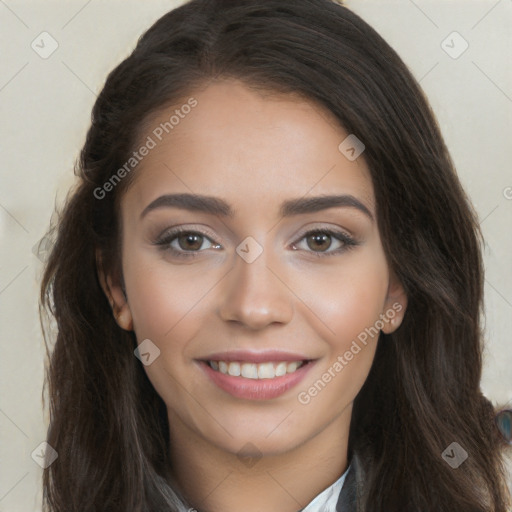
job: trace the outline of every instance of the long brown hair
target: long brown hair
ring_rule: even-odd
[[[45,509],[54,512],[187,510],[169,480],[169,433],[165,406],[133,352],[137,344],[134,333],[119,329],[99,283],[96,250],[101,251],[104,272],[120,272],[119,201],[137,170],[133,170],[105,195],[97,192],[130,158],[149,114],[215,79],[234,77],[263,91],[300,94],[330,110],[347,132],[356,134],[366,145],[364,156],[372,175],[380,234],[388,262],[408,293],[408,308],[401,328],[391,335],[381,334],[372,370],[354,403],[348,451],[357,450],[367,475],[359,502],[363,511],[506,512],[509,503],[503,458],[506,445],[494,425],[494,406],[481,394],[483,269],[481,255],[481,235],[474,211],[460,184],[434,116],[419,85],[394,51],[367,23],[339,3],[328,0],[194,0],[164,15],[141,37],[133,53],[110,73],[92,111],[92,122],[77,166],[78,184],[69,195],[57,225],[48,234],[55,242],[47,263],[41,289],[41,309],[55,318],[57,329],[55,344],[47,342],[50,419],[47,440],[60,457],[43,472]],[[455,441],[470,455],[461,466],[453,470],[440,454]]]

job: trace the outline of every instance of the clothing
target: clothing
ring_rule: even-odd
[[[336,507],[338,499],[346,477],[350,469],[350,464],[347,469],[336,482],[332,484],[319,494],[303,509],[299,512],[336,512]]]
[[[354,453],[347,469],[339,479],[314,498],[305,508],[298,512],[359,512],[356,499],[357,497],[357,489],[362,486],[364,475],[360,460],[356,453]]]
[[[364,483],[364,470],[362,466],[358,455],[354,452],[351,457],[346,471],[339,479],[314,498],[305,508],[297,512],[362,512],[362,510],[357,504],[358,488],[360,491]],[[167,480],[162,479],[163,485],[167,485],[168,495],[168,503],[184,512],[189,512],[193,509],[178,497],[174,490],[178,487],[172,475],[170,473]]]
[[[343,486],[340,492],[336,506],[336,512],[360,512],[360,508],[357,503],[357,497],[362,491],[362,487],[364,484],[364,471],[359,457],[356,452],[354,452],[351,459],[349,469],[344,481]]]

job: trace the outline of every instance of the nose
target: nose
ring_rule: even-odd
[[[293,318],[293,305],[292,300],[293,294],[287,286],[286,281],[279,271],[268,263],[266,255],[268,251],[264,251],[252,264],[247,262],[236,254],[234,264],[225,280],[225,290],[223,291],[219,313],[222,320],[236,322],[250,329],[256,330],[261,329],[272,323],[286,324]]]

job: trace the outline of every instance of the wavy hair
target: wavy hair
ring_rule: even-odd
[[[401,327],[391,335],[381,335],[372,369],[354,404],[348,449],[360,455],[366,477],[357,509],[368,512],[413,511],[434,512],[506,512],[510,504],[503,456],[507,446],[494,425],[495,408],[481,392],[483,287],[482,237],[473,207],[462,188],[434,116],[420,86],[392,48],[366,22],[338,2],[327,0],[193,0],[165,14],[141,37],[132,53],[109,74],[93,108],[91,124],[75,170],[78,180],[47,236],[55,241],[46,264],[41,286],[40,315],[55,320],[55,334],[43,326],[48,356],[46,372],[50,418],[47,441],[60,455],[43,473],[44,509],[53,512],[133,511],[144,512],[188,510],[170,478],[169,429],[165,406],[133,352],[137,345],[134,333],[119,329],[99,281],[96,251],[100,252],[102,269],[107,273],[120,273],[120,199],[138,170],[123,178],[111,192],[100,199],[97,191],[122,167],[136,148],[149,115],[215,80],[235,78],[260,91],[297,94],[330,110],[344,129],[362,139],[375,193],[379,231],[388,263],[408,293],[408,308]],[[469,453],[469,458],[455,471],[440,455],[455,440]]]

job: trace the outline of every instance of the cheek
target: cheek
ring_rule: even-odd
[[[305,302],[313,311],[308,313],[305,307],[303,314],[308,316],[310,325],[322,339],[322,357],[301,387],[298,393],[298,402],[303,406],[308,405],[306,412],[313,414],[321,414],[325,411],[334,416],[352,402],[364,383],[372,364],[380,331],[378,321],[383,310],[388,284],[388,271],[384,256],[373,253],[368,256],[360,254],[337,267],[335,272],[315,273],[315,288],[305,287],[301,292]],[[301,279],[301,283],[311,282],[305,274]]]
[[[191,341],[196,337],[207,314],[208,294],[218,280],[204,272],[200,275],[187,265],[173,266],[162,258],[157,258],[139,249],[139,254],[135,249],[124,262],[125,282],[130,294],[129,299],[136,337],[139,343],[148,338],[161,350],[158,358],[144,369],[157,392],[171,408],[184,411],[186,402],[183,398],[183,384],[188,382],[191,366]]]
[[[295,280],[295,292],[310,310],[310,323],[314,322],[316,331],[334,349],[339,351],[367,327],[375,324],[383,310],[388,284],[388,268],[383,254],[378,252],[364,251],[350,255],[340,263],[320,269],[316,268],[305,269]]]
[[[205,314],[204,307],[207,302],[207,294],[214,288],[218,278],[215,274],[202,271],[200,273],[191,266],[185,265],[173,265],[161,258],[150,257],[142,251],[137,255],[134,250],[133,256],[125,260],[124,268],[126,285],[130,292],[130,308],[133,316],[134,328],[138,341],[148,338],[158,345],[165,346],[165,350],[183,351],[183,345],[192,338],[200,325],[199,319]]]

